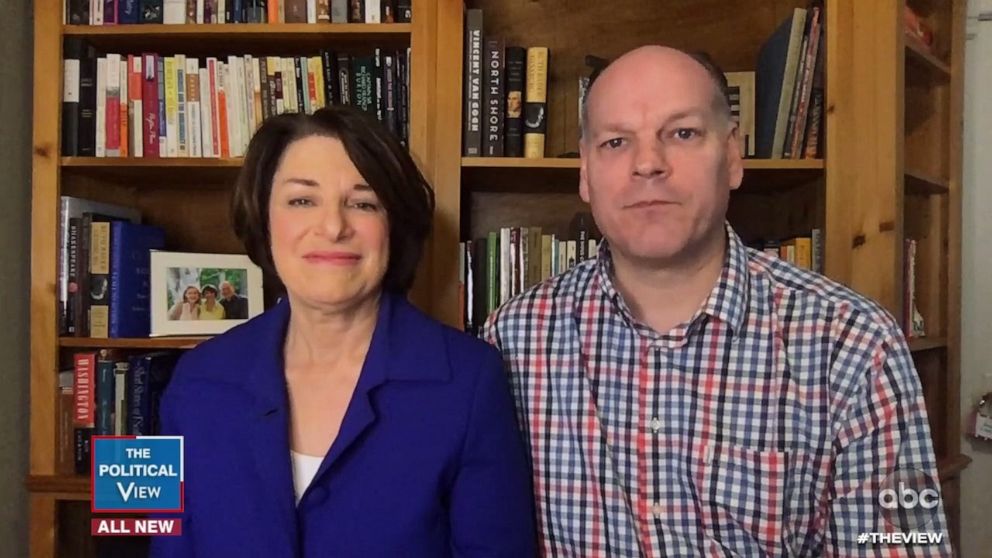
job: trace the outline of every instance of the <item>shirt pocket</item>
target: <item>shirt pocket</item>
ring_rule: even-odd
[[[781,451],[764,451],[735,445],[711,443],[700,447],[698,454],[696,480],[702,525],[707,535],[726,549],[742,556],[777,556],[782,555],[783,521],[789,465],[792,454]]]

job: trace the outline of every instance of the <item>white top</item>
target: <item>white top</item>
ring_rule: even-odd
[[[323,456],[314,456],[301,454],[291,450],[291,456],[293,468],[294,487],[297,505],[303,494],[316,474],[323,460]]]

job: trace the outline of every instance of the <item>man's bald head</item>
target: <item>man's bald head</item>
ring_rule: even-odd
[[[676,71],[680,68],[689,71],[704,71],[712,85],[712,108],[715,114],[729,125],[731,121],[731,109],[727,92],[728,88],[726,77],[709,55],[702,51],[688,52],[673,48],[657,45],[646,45],[627,52],[610,63],[591,81],[581,108],[582,114],[582,122],[581,137],[586,137],[589,118],[589,101],[596,89],[595,85],[609,79],[612,74],[636,74],[656,68],[672,68]]]

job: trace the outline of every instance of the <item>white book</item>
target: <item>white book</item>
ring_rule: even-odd
[[[213,149],[213,139],[212,134],[213,118],[209,72],[207,68],[198,69],[200,101],[200,116],[202,147],[202,157],[214,158],[218,156]]]
[[[217,0],[217,13],[213,16],[217,19],[216,23],[229,23],[225,20],[226,8],[226,0]]]
[[[250,55],[245,55],[244,60],[245,82],[246,120],[247,126],[246,131],[247,139],[245,145],[248,143],[256,128],[256,116],[254,106],[254,95],[255,69],[254,58]]]
[[[186,99],[187,103],[187,116],[188,122],[187,131],[187,135],[189,139],[189,156],[194,157],[202,157],[201,136],[200,107],[199,72],[199,64],[197,58],[188,58],[186,62],[187,95]]]
[[[95,137],[95,153],[97,157],[106,157],[106,121],[107,77],[107,61],[106,57],[99,57],[97,61],[96,86],[96,105],[95,126],[96,130]]]
[[[205,22],[204,18],[205,8],[205,0],[197,0],[196,7],[196,24],[204,24]]]
[[[365,23],[381,23],[381,6],[379,1],[376,1],[365,1]]]
[[[111,118],[105,118],[105,156],[110,157],[120,156],[120,124],[119,117],[121,88],[120,77],[120,54],[108,54],[106,65],[106,86],[105,115],[109,113]],[[116,126],[117,130],[112,130],[107,126]],[[112,118],[115,111],[119,119]],[[117,141],[112,141],[115,137]]]
[[[255,127],[252,131],[252,136],[254,133],[261,124],[264,117],[262,111],[261,85],[260,64],[260,59],[255,57],[252,61],[253,69],[253,104],[254,108],[253,112],[255,116]]]
[[[281,66],[283,73],[283,88],[286,112],[299,112],[300,107],[298,107],[296,87],[296,66],[294,58],[281,58]]]
[[[91,13],[90,22],[91,25],[103,25],[104,13],[104,6],[102,1],[95,0],[91,0],[90,5],[90,9]]]
[[[245,93],[246,89],[246,77],[244,59],[241,57],[235,57],[236,82],[238,102],[237,122],[239,127],[238,136],[238,147],[237,156],[244,156],[249,139],[248,116],[248,104]]]
[[[143,129],[144,131],[143,122],[144,114],[143,109],[142,90],[141,89],[128,95],[129,130],[129,134],[131,138],[130,147],[130,152],[131,156],[140,158],[144,156],[143,149],[144,140]],[[143,58],[140,54],[132,57],[132,72],[141,77],[142,84],[144,75],[143,70]]]
[[[186,24],[186,5],[185,0],[163,0],[163,24]],[[99,0],[91,0],[95,1]]]
[[[316,4],[317,0],[307,0],[307,23],[312,24],[317,23],[317,13]]]

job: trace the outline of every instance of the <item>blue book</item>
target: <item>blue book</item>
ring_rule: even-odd
[[[172,371],[178,359],[179,353],[162,351],[137,355],[130,357],[130,372],[126,377],[125,386],[125,397],[127,408],[126,433],[130,435],[154,435],[158,433],[158,405],[161,395],[171,376]]]
[[[140,19],[140,11],[139,0],[119,0],[118,9],[119,7],[118,23],[123,24],[138,24]]]
[[[147,337],[150,333],[150,250],[164,248],[165,240],[164,231],[159,227],[136,224],[125,221],[116,221],[111,224],[109,331],[110,338],[134,337]]]

